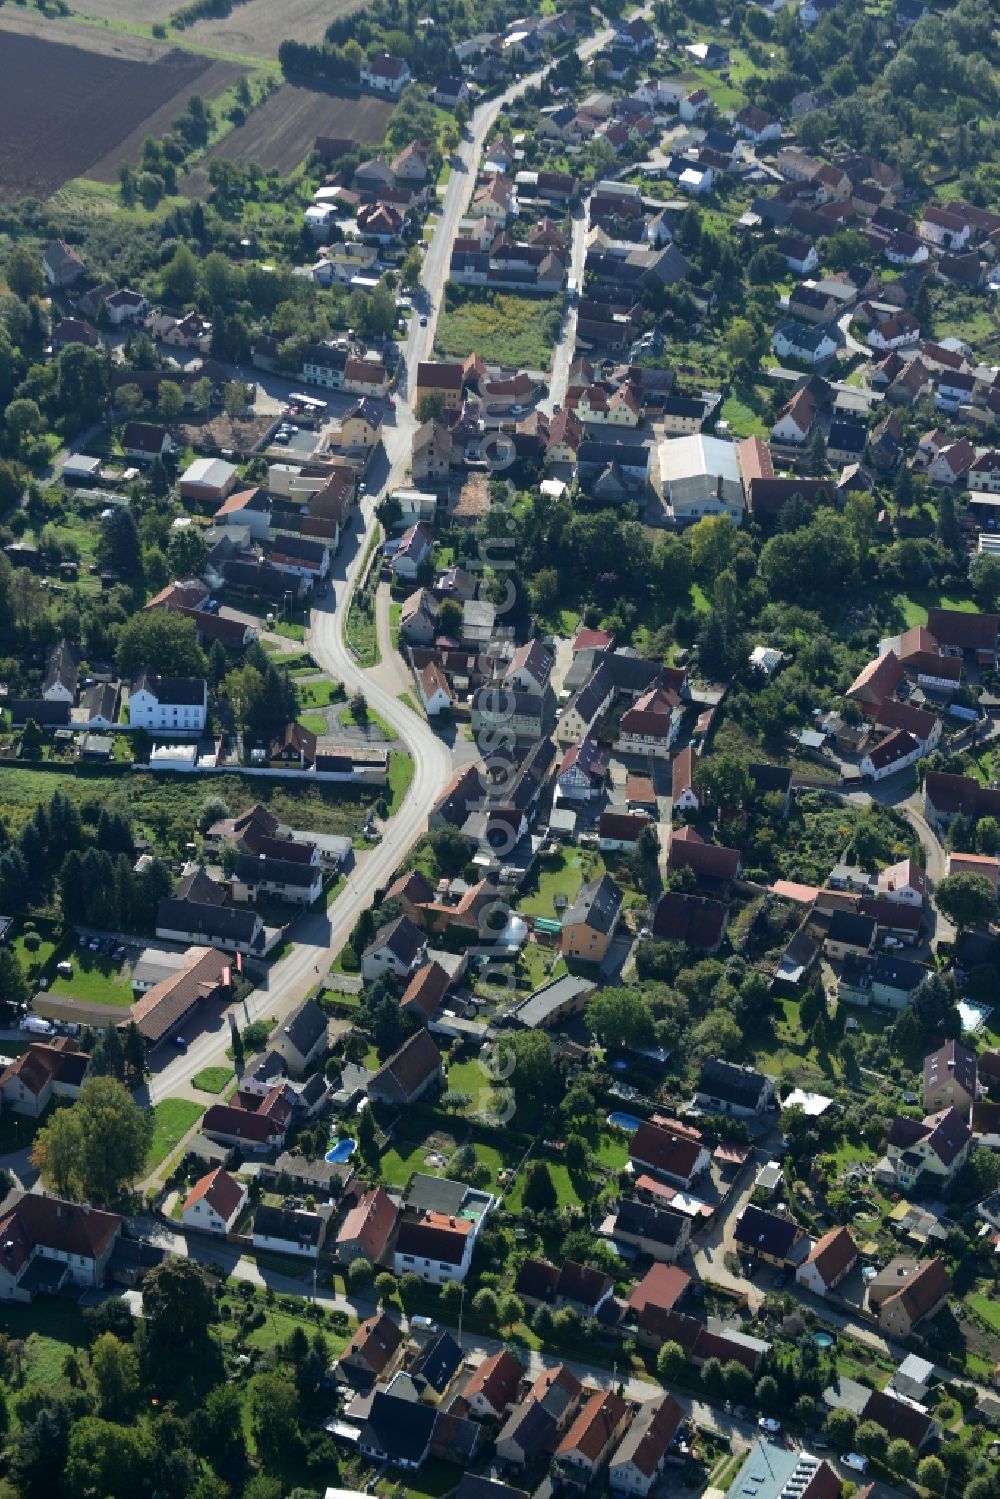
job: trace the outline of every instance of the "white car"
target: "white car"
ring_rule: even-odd
[[[773,1418],[762,1416],[758,1420],[758,1428],[764,1431],[770,1435],[777,1435],[781,1430],[781,1426],[780,1422]]]
[[[842,1455],[840,1460],[843,1465],[865,1475],[869,1465],[869,1458],[854,1452],[850,1452]]]

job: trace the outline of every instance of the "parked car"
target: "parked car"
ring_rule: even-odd
[[[41,1017],[33,1015],[27,1015],[20,1021],[20,1029],[28,1033],[51,1037],[55,1032],[55,1027],[51,1022]]]
[[[758,1419],[758,1428],[770,1435],[776,1435],[780,1433],[781,1429],[781,1423],[773,1418],[762,1416]]]
[[[869,1460],[866,1456],[853,1452],[849,1452],[842,1455],[840,1460],[843,1465],[859,1473],[864,1474],[868,1471]]]

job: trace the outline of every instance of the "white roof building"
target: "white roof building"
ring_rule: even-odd
[[[707,516],[726,515],[737,524],[741,523],[745,507],[744,493],[735,444],[700,432],[666,440],[659,445],[658,453],[663,502],[668,515],[682,524]]]

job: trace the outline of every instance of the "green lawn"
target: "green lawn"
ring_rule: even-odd
[[[393,1146],[382,1155],[379,1164],[379,1176],[382,1181],[390,1186],[404,1187],[415,1172],[438,1175],[445,1169],[445,1164],[438,1165],[428,1161],[427,1156],[434,1151],[426,1136],[416,1139],[411,1136],[402,1136],[397,1133],[393,1135]],[[446,1161],[454,1151],[457,1143],[452,1139],[450,1146],[439,1151]]]
[[[492,294],[487,298],[469,298],[442,310],[437,327],[435,346],[438,355],[464,357],[473,352],[487,351],[490,359],[507,366],[532,370],[548,370],[552,351],[561,323],[561,300],[527,298]]]
[[[569,606],[561,606],[553,609],[540,616],[539,622],[545,630],[567,639],[572,638],[580,621],[581,615],[579,610]]]
[[[415,767],[412,758],[403,752],[394,751],[389,754],[388,773],[388,787],[390,792],[389,811],[393,816],[402,804],[412,781]]]
[[[161,1164],[200,1117],[204,1111],[200,1105],[190,1100],[169,1097],[154,1107],[154,1131],[147,1162],[147,1168],[152,1171]]]
[[[396,737],[395,732],[387,722],[368,705],[361,714],[356,713],[353,703],[348,703],[339,713],[341,723],[345,725],[378,730],[386,741],[393,741]]]
[[[559,1208],[582,1205],[583,1201],[576,1191],[566,1167],[547,1159],[546,1163],[556,1190]],[[516,1216],[522,1209],[522,1195],[527,1173],[522,1171],[505,1201],[505,1205],[508,1211]]]
[[[557,857],[538,861],[537,888],[519,901],[519,908],[523,913],[534,916],[558,919],[561,913],[556,910],[555,897],[560,894],[566,897],[567,904],[571,904],[585,881],[599,876],[603,871],[603,863],[597,854],[585,853],[576,849],[568,849],[560,852]]]
[[[1000,1336],[1000,1304],[990,1295],[977,1293],[970,1295],[965,1298],[970,1309],[974,1311],[990,1330]]]
[[[311,708],[328,706],[336,697],[343,695],[339,684],[325,679],[298,683],[297,687],[300,706],[304,708]]]
[[[232,1068],[220,1065],[206,1067],[196,1074],[192,1080],[193,1086],[202,1091],[214,1094],[220,1093],[234,1077]]]
[[[16,934],[12,939],[11,944],[22,969],[30,984],[37,988],[37,980],[47,969],[55,953],[59,936],[59,931],[55,924],[36,920],[32,925],[34,929],[34,937],[21,926],[15,928]],[[26,936],[32,943],[37,936],[38,944],[32,951],[26,944]],[[6,792],[6,773],[4,779]]]
[[[345,632],[346,641],[361,666],[371,668],[378,665],[381,659],[372,596],[359,590],[354,593],[349,609]]]
[[[690,592],[692,606],[696,614],[705,614],[709,613],[711,607],[710,602],[701,585],[696,582],[692,584]]]
[[[749,389],[734,390],[725,400],[720,411],[720,418],[728,422],[734,438],[743,438],[755,435],[765,438],[769,435],[771,425],[765,416],[767,391],[763,386],[754,386]]]
[[[962,612],[977,613],[977,604],[969,597],[940,596],[936,593],[915,591],[912,595],[900,594],[894,597],[893,602],[898,610],[906,628],[926,625],[929,607],[938,607]]]
[[[41,1297],[31,1305],[4,1303],[3,1330],[9,1338],[25,1341],[24,1367],[26,1388],[50,1389],[61,1379],[64,1360],[68,1354],[85,1348],[89,1341],[82,1315],[74,1303],[55,1298]]]
[[[327,721],[323,714],[316,712],[302,712],[296,721],[304,728],[319,737],[325,735],[327,731]]]
[[[121,965],[109,958],[80,948],[75,937],[71,933],[53,954],[45,969],[50,991],[55,994],[91,1003],[128,1007],[133,1003],[134,996],[130,982]],[[57,972],[57,964],[62,961],[70,961],[73,971],[72,976],[67,978]]]

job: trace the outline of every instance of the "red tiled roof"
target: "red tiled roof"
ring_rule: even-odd
[[[666,1310],[672,1310],[683,1296],[692,1279],[691,1275],[676,1265],[654,1263],[640,1282],[634,1286],[628,1299],[628,1306],[637,1314],[650,1305]]]
[[[629,1154],[632,1161],[662,1174],[687,1180],[694,1170],[703,1149],[701,1143],[645,1121],[632,1137]]]
[[[374,1262],[378,1260],[384,1250],[397,1217],[397,1207],[380,1185],[364,1196],[346,1216],[337,1234],[337,1244],[358,1242],[362,1246],[368,1258]]]
[[[696,874],[721,879],[733,879],[738,875],[740,866],[740,854],[738,850],[706,843],[692,828],[684,828],[672,833],[668,856],[669,869],[692,868]]]
[[[627,1403],[612,1390],[594,1393],[582,1408],[557,1449],[556,1457],[577,1452],[592,1463],[596,1463],[614,1438],[617,1430],[629,1411]]]
[[[861,701],[878,704],[890,697],[904,678],[905,673],[899,659],[891,649],[882,656],[876,658],[865,666],[847,690],[846,696]]]
[[[816,1242],[806,1261],[814,1266],[827,1287],[833,1287],[858,1258],[858,1250],[847,1228],[839,1226],[830,1231]]]
[[[228,1222],[243,1200],[244,1190],[238,1181],[223,1169],[219,1167],[203,1176],[190,1191],[183,1205],[185,1211],[203,1200],[224,1220]]]
[[[517,1359],[506,1348],[482,1361],[472,1375],[463,1392],[464,1398],[469,1402],[475,1395],[481,1395],[493,1411],[500,1412],[513,1402],[517,1394],[524,1371]]]

